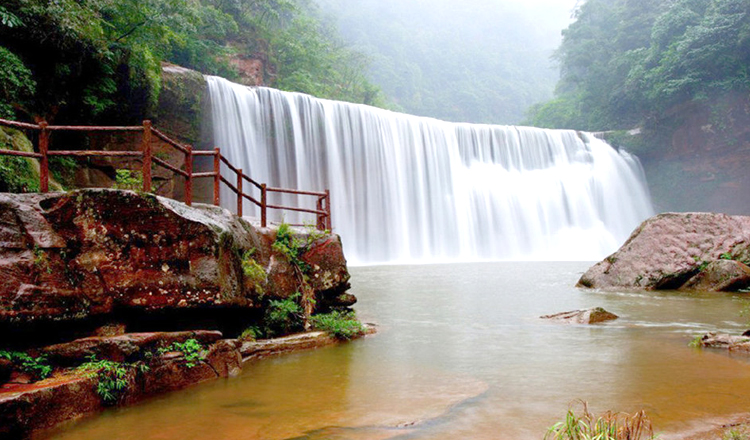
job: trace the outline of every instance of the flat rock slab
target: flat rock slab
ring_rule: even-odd
[[[564,323],[577,324],[592,324],[604,322],[616,319],[619,317],[618,316],[605,310],[601,307],[589,308],[591,309],[576,310],[549,315],[542,316],[539,318],[552,320]]]
[[[739,336],[712,332],[708,332],[697,341],[701,347],[723,349],[736,352],[746,352],[750,353],[750,337],[746,336]]]

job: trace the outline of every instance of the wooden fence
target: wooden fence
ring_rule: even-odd
[[[237,195],[237,203],[236,212],[238,216],[243,216],[243,201],[246,199],[260,208],[260,220],[262,228],[267,226],[267,209],[273,209],[315,214],[317,229],[323,230],[332,228],[331,217],[330,190],[319,192],[270,187],[263,183],[256,182],[221,155],[219,147],[212,150],[194,150],[191,146],[179,143],[157,129],[147,120],[140,126],[52,126],[44,122],[32,124],[0,119],[0,125],[20,129],[38,131],[37,152],[29,152],[0,149],[0,155],[19,156],[38,159],[40,164],[40,192],[49,192],[49,156],[85,157],[128,157],[142,159],[143,192],[150,192],[152,187],[152,166],[157,165],[185,178],[185,203],[190,206],[193,201],[193,183],[196,178],[213,178],[213,204],[220,206],[220,186],[222,182]],[[71,131],[88,133],[101,132],[141,132],[141,151],[58,150],[49,150],[50,133],[56,131]],[[317,197],[316,209],[268,204],[267,199],[268,193],[281,193]],[[152,136],[156,137],[168,145],[184,154],[185,161],[183,170],[154,155],[152,151]],[[202,156],[213,157],[213,170],[209,172],[193,172],[193,158]],[[259,200],[244,191],[244,182],[260,191]],[[221,173],[222,162],[232,173],[231,179]]]

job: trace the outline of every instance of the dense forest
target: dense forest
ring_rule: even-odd
[[[238,75],[233,58],[254,58],[264,60],[265,84],[282,89],[298,91],[328,98],[377,104],[380,91],[365,78],[366,58],[339,41],[334,27],[322,17],[316,4],[305,0],[4,0],[0,8],[0,116],[25,120],[40,118],[58,122],[99,123],[111,121],[138,120],[151,114],[159,96],[162,62],[168,62],[233,79]]]
[[[381,87],[395,109],[413,114],[460,122],[515,124],[520,122],[529,106],[551,98],[558,73],[550,57],[560,42],[560,30],[568,25],[575,0],[544,1],[450,0],[317,0],[323,9],[336,18],[343,37],[371,59],[369,74],[372,81]]]
[[[643,162],[657,210],[718,211],[740,214],[750,214],[750,193],[746,189],[750,183],[750,102],[750,0],[587,0],[576,9],[575,20],[563,33],[563,41],[555,55],[560,67],[561,76],[553,100],[530,108],[527,122],[536,126],[608,132],[603,135],[614,145],[637,153]]]
[[[539,126],[593,130],[627,129],[640,124],[656,123],[664,112],[688,101],[707,100],[729,91],[748,92],[750,87],[750,0],[588,0],[577,9],[575,22],[563,32],[563,42],[555,54],[562,69],[554,100],[534,107],[530,112],[530,122]]]

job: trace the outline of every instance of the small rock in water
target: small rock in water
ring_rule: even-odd
[[[613,320],[618,318],[618,316],[599,307],[589,309],[577,310],[542,316],[539,318],[546,319],[550,319],[566,323],[581,324],[593,324]]]

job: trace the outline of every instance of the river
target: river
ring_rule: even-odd
[[[746,357],[688,347],[691,337],[710,330],[742,332],[744,319],[738,314],[744,304],[740,295],[663,292],[631,293],[602,293],[572,287],[590,262],[503,262],[444,265],[351,267],[353,291],[360,299],[356,307],[361,320],[378,323],[379,333],[348,344],[261,361],[246,366],[240,377],[200,385],[123,409],[114,409],[53,435],[58,440],[214,440],[349,439],[355,440],[402,439],[542,439],[547,427],[563,417],[570,403],[578,399],[588,401],[593,410],[648,411],[658,433],[688,429],[697,419],[734,414],[750,406],[750,372]],[[539,319],[539,315],[598,305],[621,316],[617,321],[590,326],[556,324]]]

